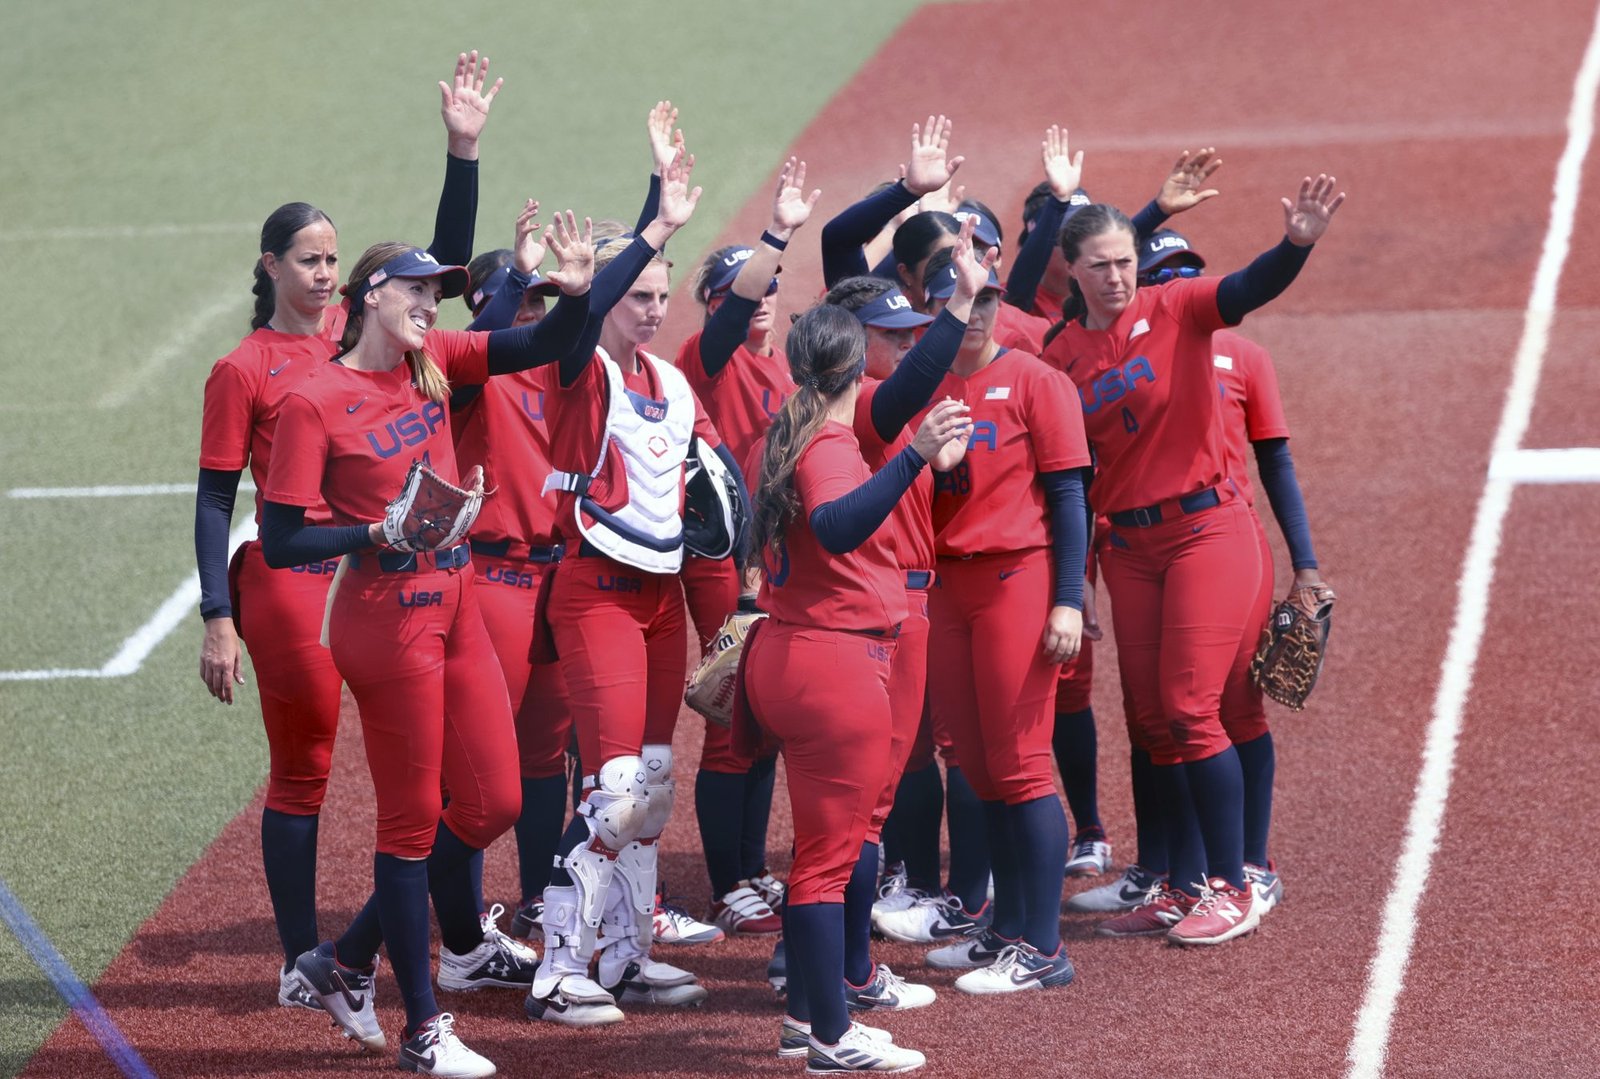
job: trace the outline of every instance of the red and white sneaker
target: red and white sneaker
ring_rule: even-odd
[[[1197,901],[1182,893],[1170,888],[1165,880],[1158,880],[1150,887],[1141,903],[1133,909],[1099,924],[1095,931],[1100,935],[1120,938],[1166,934],[1186,916]]]
[[[782,928],[782,919],[755,890],[748,881],[741,881],[736,888],[713,903],[710,913],[711,921],[730,935],[759,935],[780,933]]]
[[[1254,931],[1260,923],[1263,905],[1258,899],[1254,887],[1247,883],[1244,888],[1235,888],[1220,876],[1209,879],[1198,901],[1183,919],[1173,926],[1167,935],[1169,940],[1180,945],[1214,945],[1226,942]]]

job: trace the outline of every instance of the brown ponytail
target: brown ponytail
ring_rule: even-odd
[[[398,242],[382,242],[369,247],[355,264],[346,287],[346,323],[339,344],[340,354],[351,352],[361,339],[364,317],[363,290],[357,291],[356,283],[364,282],[375,272],[396,256],[412,249],[412,245]],[[413,385],[424,397],[441,404],[447,403],[450,396],[450,386],[444,373],[425,351],[419,349],[406,351],[405,358],[411,372]]]

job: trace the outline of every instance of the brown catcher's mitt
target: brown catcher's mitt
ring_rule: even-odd
[[[685,702],[709,721],[724,727],[730,727],[737,672],[744,643],[752,624],[767,616],[759,613],[737,612],[727,618],[707,654],[689,680],[685,694]]]
[[[1333,590],[1323,585],[1296,587],[1273,611],[1263,629],[1250,671],[1252,680],[1266,695],[1296,711],[1301,710],[1315,685],[1325,658],[1335,597]]]
[[[461,541],[480,511],[485,493],[482,467],[475,466],[466,478],[467,488],[458,487],[443,479],[428,466],[414,460],[399,495],[388,504],[383,526],[385,540],[392,549],[405,552],[429,551],[453,546]]]

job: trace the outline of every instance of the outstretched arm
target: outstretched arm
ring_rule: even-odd
[[[1043,279],[1073,195],[1081,185],[1083,153],[1070,154],[1067,130],[1053,124],[1047,131],[1041,145],[1041,158],[1046,180],[1049,184],[1051,197],[1044,202],[1014,260],[1006,284],[1005,302],[1029,312],[1033,310],[1038,285]]]
[[[1312,246],[1325,232],[1333,216],[1346,197],[1342,191],[1335,195],[1336,178],[1322,173],[1314,180],[1309,177],[1303,178],[1296,200],[1281,199],[1285,214],[1285,237],[1277,246],[1257,257],[1249,266],[1229,274],[1219,284],[1217,293],[1218,312],[1228,325],[1236,325],[1249,313],[1281,295],[1293,281],[1307,260]]]
[[[439,82],[442,97],[441,114],[446,128],[448,151],[446,177],[437,212],[433,239],[428,249],[442,264],[465,265],[472,257],[478,193],[478,142],[493,99],[504,81],[499,79],[484,93],[489,60],[474,51],[458,55],[453,83]]]

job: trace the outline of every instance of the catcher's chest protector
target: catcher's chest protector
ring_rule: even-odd
[[[594,467],[587,476],[556,472],[547,479],[544,489],[573,490],[579,495],[574,504],[575,520],[584,539],[608,557],[651,573],[676,573],[681,569],[683,554],[682,479],[695,421],[695,400],[686,378],[676,368],[645,352],[640,361],[651,365],[664,398],[655,401],[626,388],[620,367],[600,348],[596,356],[606,374],[608,387],[607,416]],[[619,509],[608,512],[585,496],[587,482],[597,476],[608,458],[611,445],[617,449],[625,471],[627,502]]]

